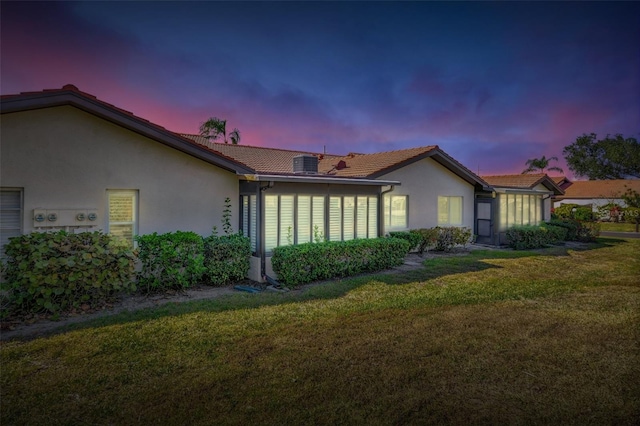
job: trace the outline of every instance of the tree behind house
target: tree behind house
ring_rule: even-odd
[[[199,134],[207,139],[211,141],[217,141],[220,137],[226,145],[230,142],[237,145],[240,141],[240,131],[235,127],[227,136],[226,127],[227,120],[220,119],[216,117],[212,117],[200,125]]]
[[[526,161],[527,169],[523,170],[522,174],[535,173],[533,172],[545,173],[545,170],[550,171],[557,171],[561,173],[564,172],[562,168],[555,166],[548,167],[551,160],[558,161],[558,158],[554,156],[547,158],[544,155],[540,158],[536,158],[530,159]]]

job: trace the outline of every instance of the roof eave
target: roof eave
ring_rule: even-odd
[[[241,180],[259,182],[289,182],[296,183],[319,184],[335,184],[354,185],[377,186],[389,186],[391,185],[398,186],[402,184],[398,181],[358,178],[336,177],[330,177],[319,175],[282,175],[260,174],[244,174],[239,176]]]

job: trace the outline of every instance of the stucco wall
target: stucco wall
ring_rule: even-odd
[[[1,186],[23,188],[24,204],[23,232],[27,233],[33,230],[32,211],[36,208],[54,209],[81,208],[98,210],[98,228],[107,229],[107,189],[139,190],[138,234],[160,233],[178,230],[193,231],[202,235],[209,235],[214,224],[220,228],[224,199],[229,196],[232,201],[232,223],[237,229],[238,215],[238,182],[235,174],[202,161],[71,106],[57,107],[2,115],[0,167]]]
[[[408,195],[409,214],[408,223],[408,229],[427,228],[438,226],[438,196],[463,196],[463,226],[474,229],[474,187],[470,184],[432,159],[427,158],[382,176],[381,179],[400,181],[402,185],[394,187],[393,195]]]

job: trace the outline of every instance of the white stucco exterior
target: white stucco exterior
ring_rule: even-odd
[[[232,224],[236,227],[238,219],[238,182],[235,174],[172,148],[72,106],[67,105],[12,113],[2,115],[1,130],[0,185],[4,188],[17,188],[23,191],[23,233],[34,232],[33,209],[96,209],[98,214],[95,229],[107,230],[107,190],[138,190],[138,234],[161,233],[179,230],[209,235],[214,225],[220,229],[224,200],[228,196],[232,201]]]
[[[390,194],[395,195],[408,195],[408,218],[407,229],[429,228],[438,226],[438,196],[463,196],[462,226],[474,229],[474,186],[446,168],[431,158],[425,158],[384,175],[382,178],[401,182],[401,186],[396,186]]]

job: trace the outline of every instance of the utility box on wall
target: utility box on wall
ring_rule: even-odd
[[[98,216],[97,209],[33,209],[33,227],[38,228],[65,227],[91,227],[98,226]]]

